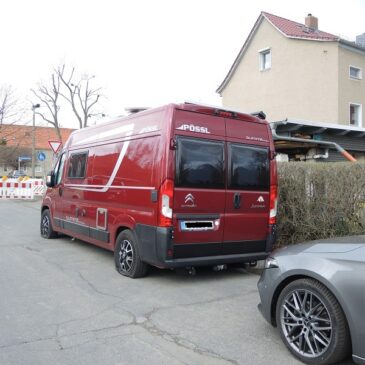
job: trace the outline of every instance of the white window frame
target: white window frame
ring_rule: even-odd
[[[362,69],[359,67],[351,65],[349,65],[349,78],[353,80],[361,80],[362,78]],[[356,69],[359,71],[359,77],[355,77],[351,75],[351,68]]]
[[[265,48],[258,51],[259,55],[259,67],[260,71],[266,71],[271,69],[272,65],[272,52],[270,47],[266,48]],[[266,54],[270,54],[270,63],[269,67],[265,67],[265,55],[268,55]]]
[[[352,126],[358,127],[362,127],[363,122],[362,119],[362,104],[351,102],[349,104],[349,125]],[[354,106],[359,107],[358,120],[356,124],[351,124],[351,106]]]

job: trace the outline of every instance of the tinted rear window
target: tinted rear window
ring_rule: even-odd
[[[224,143],[220,142],[189,138],[178,138],[177,143],[176,177],[176,186],[185,187],[208,188],[224,188],[225,184],[224,175]]]
[[[229,188],[252,190],[269,190],[269,153],[268,148],[264,148],[230,143],[228,147],[229,153]]]

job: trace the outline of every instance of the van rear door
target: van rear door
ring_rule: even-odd
[[[204,256],[219,255],[224,235],[224,213],[226,196],[225,183],[225,127],[224,118],[209,116],[202,114],[175,110],[174,138],[176,147],[175,154],[175,182],[173,210],[174,214],[173,220],[174,228],[174,258],[182,258]]]
[[[270,165],[270,157],[268,129],[267,124],[248,121],[226,119],[227,143],[227,188],[225,214],[225,227],[222,254],[265,252],[269,217]]]

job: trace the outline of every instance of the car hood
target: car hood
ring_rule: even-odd
[[[350,253],[354,251],[354,255],[356,255],[358,259],[362,257],[365,263],[365,235],[360,236],[339,237],[330,239],[318,240],[284,247],[279,249],[274,252],[274,256],[280,256],[304,254],[332,254],[341,254]]]

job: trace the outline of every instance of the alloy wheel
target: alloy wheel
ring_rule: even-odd
[[[50,221],[48,216],[46,215],[44,215],[42,219],[42,223],[41,232],[43,237],[47,237],[49,233],[50,225]]]
[[[297,289],[289,292],[284,299],[280,312],[280,323],[282,330],[287,342],[294,351],[303,356],[309,358],[314,358],[320,356],[326,352],[331,343],[333,330],[332,321],[328,309],[321,299],[317,295],[311,291],[306,289]]]
[[[120,246],[119,255],[119,260],[121,269],[126,272],[129,272],[132,268],[134,258],[134,254],[132,245],[130,241],[125,239],[126,240],[123,240]]]

